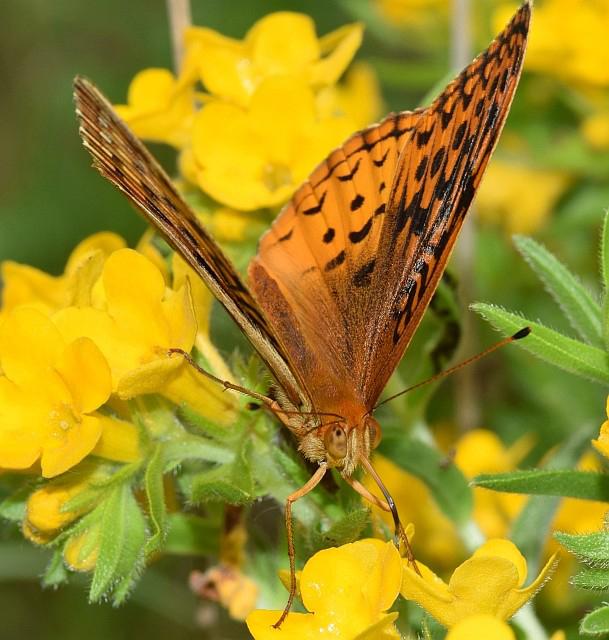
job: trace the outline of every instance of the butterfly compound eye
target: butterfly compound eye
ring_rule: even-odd
[[[380,424],[373,418],[369,416],[366,420],[366,426],[369,433],[370,445],[373,450],[379,445],[382,436],[382,432]]]
[[[345,457],[347,453],[347,439],[345,431],[341,426],[335,425],[328,429],[324,435],[324,443],[326,450],[332,458],[341,459]]]

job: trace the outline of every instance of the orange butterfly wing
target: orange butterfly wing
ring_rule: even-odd
[[[380,124],[353,136],[344,146],[331,154],[302,186],[262,240],[249,272],[252,291],[287,351],[317,410],[333,410],[339,402],[354,400],[371,409],[400,360],[434,292],[506,118],[521,71],[530,20],[530,4],[526,1],[502,33],[458,76],[426,110],[390,116]]]
[[[146,218],[161,231],[167,240],[199,275],[237,323],[256,349],[292,401],[297,405],[310,406],[310,401],[304,392],[302,384],[294,375],[286,353],[251,294],[223,252],[197,220],[196,216],[176,190],[171,181],[159,164],[116,114],[108,101],[93,85],[83,78],[75,78],[74,95],[83,143],[93,158],[95,168],[124,193]]]

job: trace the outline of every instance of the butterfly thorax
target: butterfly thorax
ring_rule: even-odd
[[[324,411],[318,410],[298,410],[285,395],[278,393],[277,399],[285,414],[279,416],[297,439],[299,449],[308,460],[317,463],[325,462],[330,467],[338,468],[344,476],[350,477],[360,463],[362,457],[369,458],[371,452],[380,442],[381,428],[377,421],[370,415],[364,406],[356,402],[334,403],[330,409],[324,407]]]

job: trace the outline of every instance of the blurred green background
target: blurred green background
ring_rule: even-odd
[[[115,230],[134,244],[146,227],[121,196],[91,169],[89,158],[79,144],[70,88],[75,74],[88,76],[115,102],[123,102],[130,79],[144,67],[173,65],[165,3],[158,0],[87,2],[26,0],[3,4],[0,67],[3,88],[0,103],[0,221],[0,260],[16,260],[59,274],[72,247],[85,236],[102,229]],[[110,605],[87,605],[85,584],[44,592],[37,581],[47,558],[9,528],[2,528],[0,552],[0,638],[117,638],[235,638],[243,631],[211,604],[197,615],[197,599],[186,589],[187,574],[197,563],[165,559],[147,572],[130,603],[115,611]],[[539,72],[523,79],[498,156],[531,166],[563,172],[568,177],[547,218],[530,231],[561,257],[594,289],[599,227],[604,207],[609,206],[608,152],[586,147],[578,128],[589,109],[585,103],[606,105],[606,87],[594,87],[594,95],[563,79],[547,79]],[[439,11],[424,7],[425,20],[418,24],[393,24],[384,18],[374,1],[192,0],[193,22],[240,38],[257,19],[275,10],[303,11],[314,17],[320,35],[357,18],[367,21],[368,31],[358,57],[369,60],[377,71],[388,110],[413,108],[437,84],[443,82],[450,68],[450,2],[426,4],[443,5]],[[603,390],[538,362],[514,348],[482,363],[474,377],[483,406],[480,426],[496,429],[507,443],[532,430],[538,435],[529,459],[532,464],[552,446],[580,427],[594,433],[604,416]],[[478,227],[473,298],[505,305],[561,329],[563,321],[513,248],[505,225],[486,221]],[[473,52],[485,46],[494,30],[491,9],[501,2],[472,1]],[[432,418],[450,419],[459,401],[451,381],[442,387],[432,407]],[[535,173],[525,181],[511,185],[517,210],[519,189],[535,195],[539,189]],[[496,336],[483,322],[473,320],[478,344],[486,345]],[[172,151],[155,145],[155,152],[171,168]],[[219,616],[221,623],[208,633],[204,628]],[[203,627],[196,627],[196,615],[204,621]]]

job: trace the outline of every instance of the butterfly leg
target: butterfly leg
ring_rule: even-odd
[[[183,350],[178,348],[172,348],[167,351],[170,355],[175,354],[180,355],[199,373],[223,386],[225,390],[233,390],[253,398],[261,402],[287,426],[289,426],[288,418],[287,414],[276,401],[264,395],[244,387],[222,379],[215,376],[198,365],[194,360],[190,354]]]
[[[327,470],[327,463],[323,462],[311,478],[299,489],[288,496],[286,500],[285,509],[285,518],[288,546],[288,551],[290,567],[290,587],[288,601],[279,619],[272,627],[279,628],[287,616],[291,608],[296,592],[295,550],[293,537],[292,514],[292,504],[309,493],[317,486],[324,476]]]
[[[399,550],[400,541],[403,543],[407,560],[417,574],[422,575],[415,558],[414,553],[407,535],[400,520],[395,503],[376,472],[367,458],[362,458],[363,465],[367,471],[373,478],[383,493],[386,499],[384,500],[373,495],[367,488],[354,478],[343,477],[364,499],[383,510],[392,514],[395,526],[394,543]]]

